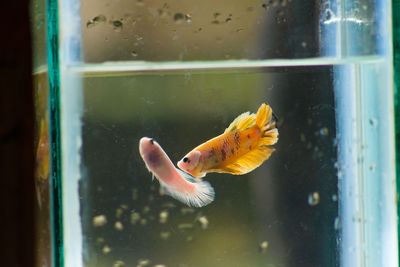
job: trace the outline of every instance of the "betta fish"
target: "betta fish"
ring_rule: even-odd
[[[248,112],[243,113],[236,118],[222,134],[209,140],[193,149],[178,162],[177,166],[182,170],[196,178],[200,178],[211,172],[239,175],[245,174],[250,172],[259,166],[271,156],[275,149],[271,146],[275,144],[278,140],[278,130],[276,127],[276,118],[269,105],[262,103],[256,114]]]
[[[139,146],[139,151],[141,156],[144,161],[147,168],[158,180],[165,193],[182,202],[189,206],[200,207],[207,205],[213,201],[215,196],[214,190],[208,182],[204,181],[195,181],[195,179],[186,173],[176,168],[168,156],[158,143],[153,139],[145,137],[140,139]]]

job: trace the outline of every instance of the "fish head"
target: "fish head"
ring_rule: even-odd
[[[148,160],[160,154],[159,151],[161,150],[159,144],[152,138],[146,137],[144,137],[140,139],[139,144],[139,151],[142,158]],[[153,161],[155,160],[151,160],[151,162]]]
[[[191,172],[197,168],[195,167],[198,167],[200,163],[201,152],[200,152],[196,150],[190,152],[177,163],[177,166],[182,170],[188,173],[193,173]]]

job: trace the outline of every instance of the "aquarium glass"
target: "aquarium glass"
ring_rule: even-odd
[[[398,266],[395,166],[391,2],[387,0],[298,1],[294,0],[241,1],[177,1],[129,0],[109,1],[51,0],[47,11],[54,19],[48,28],[49,55],[50,107],[54,107],[50,128],[61,130],[51,134],[53,179],[62,182],[53,191],[53,220],[61,219],[54,229],[56,237],[55,264],[68,267],[99,266],[206,267],[243,266],[259,267],[360,266]],[[263,102],[273,109],[279,136],[271,157],[254,170],[242,175],[212,172],[203,177],[215,189],[215,200],[204,207],[191,207],[168,195],[148,170],[139,152],[139,141],[143,136],[154,138],[175,164],[195,147],[221,134],[237,116],[248,111],[254,114]]]

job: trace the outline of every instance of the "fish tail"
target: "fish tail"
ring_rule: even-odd
[[[212,186],[208,182],[204,181],[196,181],[193,177],[186,173],[178,169],[177,170],[191,185],[191,190],[186,190],[178,189],[165,183],[160,180],[160,183],[165,193],[187,205],[191,207],[202,207],[207,205],[211,203],[215,198],[215,192]]]
[[[275,144],[278,140],[278,131],[276,127],[276,122],[275,117],[270,106],[263,103],[259,108],[256,115],[256,124],[262,131],[263,132],[261,141],[260,141],[259,145],[271,145]]]
[[[272,110],[269,105],[263,103],[258,110],[254,118],[255,122],[255,126],[261,129],[262,133],[261,137],[256,145],[248,152],[239,158],[234,162],[225,166],[219,170],[219,172],[228,173],[238,175],[245,174],[251,171],[260,166],[263,162],[267,160],[275,150],[275,149],[270,146],[274,144],[278,141],[278,132]]]

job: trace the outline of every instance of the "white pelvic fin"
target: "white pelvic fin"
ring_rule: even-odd
[[[193,177],[186,173],[178,169],[179,172],[187,181],[195,186],[194,192],[185,192],[179,191],[172,187],[164,183],[160,179],[160,183],[165,194],[169,195],[174,198],[191,207],[201,207],[205,206],[209,204],[214,200],[215,196],[215,192],[212,186],[208,182],[204,181],[196,181]]]

